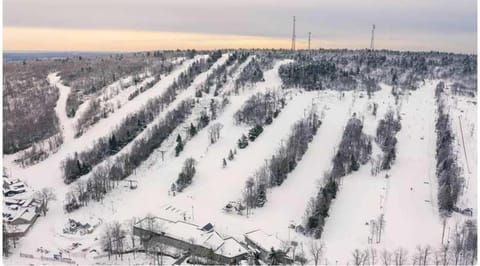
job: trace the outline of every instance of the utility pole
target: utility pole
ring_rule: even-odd
[[[291,50],[294,51],[295,51],[295,38],[296,40],[295,29],[296,18],[297,17],[293,16],[293,26],[292,37],[292,41]]]
[[[374,36],[375,28],[375,24],[373,24],[371,34],[371,39],[370,50],[373,51],[374,49]]]
[[[311,46],[311,32],[308,32],[308,49],[310,52]]]

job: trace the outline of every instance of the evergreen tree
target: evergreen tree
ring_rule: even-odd
[[[263,127],[261,125],[257,125],[250,129],[248,135],[249,135],[249,139],[250,141],[254,141],[263,131]]]
[[[243,134],[241,138],[238,141],[238,147],[241,149],[243,149],[247,147],[248,145],[248,141],[247,137]]]
[[[352,171],[356,171],[359,170],[360,166],[359,164],[353,155],[351,157],[351,169]]]
[[[180,133],[177,137],[176,142],[177,140],[177,144],[175,148],[176,156],[178,157],[181,151],[183,151],[184,145],[182,141],[182,139],[180,135]]]
[[[223,163],[222,164],[224,169],[227,165],[227,160],[226,162],[225,158],[223,158]]]
[[[217,105],[215,100],[213,99],[211,99],[210,104],[210,109],[212,121],[213,120],[217,118]]]
[[[228,160],[232,161],[234,159],[234,155],[231,149],[230,149],[228,157]]]
[[[110,154],[113,154],[117,152],[118,147],[118,143],[114,134],[113,133],[109,140],[109,150]]]
[[[193,123],[191,123],[189,132],[192,137],[196,135],[197,134],[197,130],[195,126],[194,127]]]
[[[198,126],[198,128],[203,128],[207,126],[209,124],[210,120],[210,119],[206,113],[202,113]]]

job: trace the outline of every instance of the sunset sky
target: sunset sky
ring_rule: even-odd
[[[225,48],[290,48],[293,15],[297,16],[297,48],[306,48],[308,31],[312,31],[312,48],[365,48],[369,46],[371,25],[376,23],[375,48],[402,50],[434,50],[471,53],[476,53],[477,39],[476,0],[337,0],[246,0],[238,1],[216,0],[20,0],[4,0],[3,14],[4,18],[3,39],[4,51],[137,51],[142,50],[188,48],[202,49]]]

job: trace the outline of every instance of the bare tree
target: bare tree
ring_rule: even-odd
[[[368,265],[369,263],[370,257],[370,253],[368,249],[364,249],[364,250],[362,254],[362,262],[361,260],[362,265]]]
[[[109,224],[107,224],[103,233],[102,238],[101,236],[101,241],[103,249],[107,251],[109,260],[110,260],[113,250],[113,239],[111,227]]]
[[[124,230],[122,229],[121,225],[118,221],[114,221],[110,228],[112,237],[113,245],[115,250],[115,254],[120,254],[121,261],[122,259],[123,261],[123,255],[124,249],[123,251],[124,246],[124,242],[126,234]]]
[[[312,255],[313,259],[315,265],[319,265],[318,264],[321,259],[323,255],[323,252],[324,244],[318,241],[312,240],[309,242],[309,246],[308,246],[310,254]]]
[[[34,197],[42,202],[42,206],[41,210],[43,213],[45,217],[48,210],[48,203],[52,200],[56,200],[56,196],[54,193],[52,188],[44,188],[41,190],[36,192],[34,196]]]
[[[381,259],[383,263],[383,265],[387,266],[391,265],[392,261],[392,255],[388,250],[384,249],[381,254]]]
[[[357,249],[356,248],[352,254],[353,260],[353,264],[358,266],[367,264],[369,259],[369,253],[367,249],[363,251],[363,252]]]
[[[210,126],[208,131],[209,133],[209,137],[210,141],[212,144],[216,142],[220,137],[220,132],[223,127],[224,126],[220,123],[216,123]]]
[[[131,239],[130,238],[132,246],[133,250],[133,256],[135,260],[136,247],[135,242],[134,227],[138,220],[137,217],[132,217],[134,218],[129,219],[126,224],[127,228],[127,232],[126,233],[130,235]]]
[[[380,243],[381,239],[381,235],[383,230],[385,226],[385,221],[384,216],[382,213],[377,219],[376,225],[377,231],[377,243]]]
[[[440,250],[438,251],[433,252],[434,257],[433,258],[433,264],[437,266],[441,265],[442,259],[442,255]]]
[[[162,244],[164,243],[160,243],[157,245],[157,249],[158,253],[157,253],[160,257],[159,262],[158,260],[159,265],[164,265],[163,259],[163,255],[164,256],[167,249],[166,245]]]
[[[449,241],[446,241],[448,242],[444,245],[442,247],[440,251],[441,260],[441,264],[444,265],[448,265],[449,263],[450,258],[448,252],[449,254]]]
[[[427,265],[427,264],[429,261],[429,257],[432,251],[430,246],[428,245],[426,245],[422,250],[422,247],[420,246],[417,247],[418,257],[418,261],[420,265]]]
[[[394,253],[395,265],[397,266],[404,265],[406,263],[407,259],[407,252],[406,250],[402,248],[397,248]]]
[[[373,248],[371,248],[370,251],[370,265],[377,265],[377,260],[376,260],[378,255],[377,252],[377,250]]]

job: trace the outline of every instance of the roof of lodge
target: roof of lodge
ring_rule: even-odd
[[[216,253],[229,258],[248,253],[248,250],[235,239],[231,237],[224,237],[219,233],[214,230],[204,231],[200,226],[183,221],[173,221],[158,217],[146,217],[138,222],[135,227],[139,228],[186,242],[211,249]]]
[[[273,235],[268,234],[261,230],[257,229],[257,230],[252,231],[245,234],[246,239],[247,238],[259,247],[269,252],[272,247],[276,250],[283,250],[283,245],[282,241],[275,236]]]

